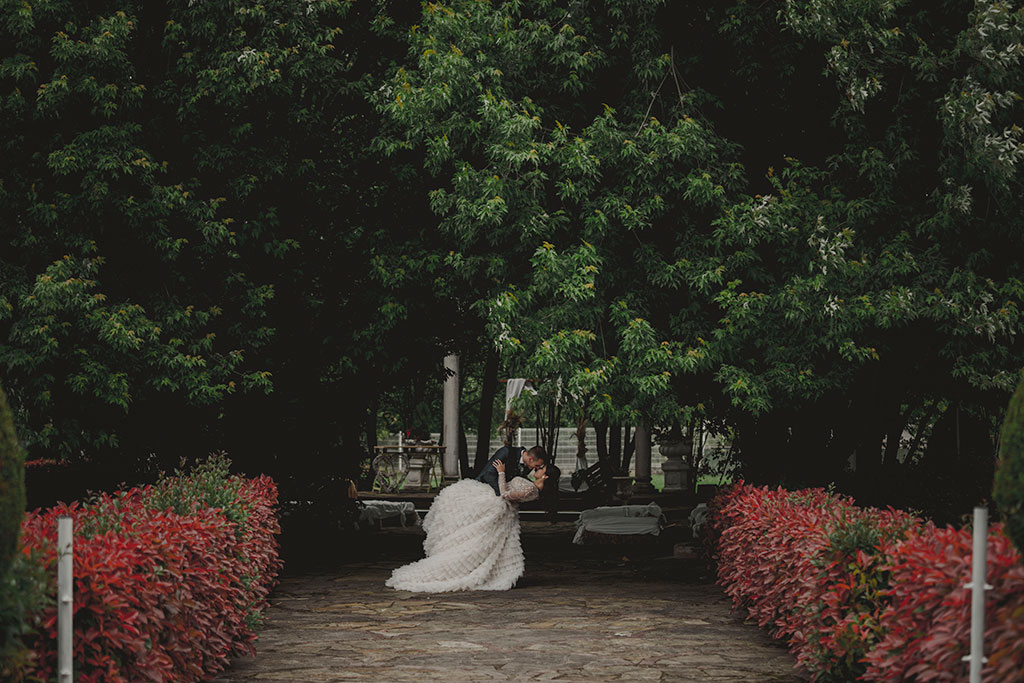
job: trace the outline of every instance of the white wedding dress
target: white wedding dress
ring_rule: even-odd
[[[515,477],[507,485],[503,471],[498,478],[501,495],[497,496],[489,484],[470,479],[462,480],[440,491],[422,522],[427,535],[424,544],[425,558],[394,570],[386,585],[396,589],[417,592],[446,592],[466,590],[507,590],[513,587],[524,572],[524,558],[521,546],[517,503],[538,498],[539,491],[527,478]]]

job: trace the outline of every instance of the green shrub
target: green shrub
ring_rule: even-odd
[[[24,455],[17,438],[12,415],[3,390],[0,387],[0,578],[4,577],[17,551],[17,543],[26,504],[24,482]]]
[[[999,460],[994,480],[993,497],[1005,521],[1007,533],[1020,551],[1024,553],[1024,381],[1022,381],[1011,398],[1000,434]]]
[[[238,492],[242,484],[242,478],[230,474],[230,461],[224,453],[215,453],[203,462],[196,465],[187,474],[177,470],[174,477],[161,477],[146,500],[147,507],[158,510],[172,509],[178,515],[189,515],[195,508],[220,508],[228,520],[237,524],[237,529],[240,533],[247,521],[248,513],[245,505],[239,498]]]
[[[28,670],[33,654],[23,643],[22,638],[37,629],[37,621],[47,602],[47,577],[41,560],[19,552],[14,556],[13,561],[6,574],[0,582],[0,680],[13,682],[22,680],[24,671]]]
[[[173,476],[162,475],[156,484],[146,489],[136,488],[92,495],[83,505],[83,510],[88,512],[77,525],[76,534],[88,538],[112,531],[117,532],[123,527],[123,515],[132,511],[139,501],[147,508],[158,511],[170,510],[179,515],[186,516],[201,508],[219,508],[228,520],[235,523],[240,536],[248,517],[246,505],[237,496],[243,480],[229,473],[231,461],[222,453],[216,453],[186,472],[177,469]]]

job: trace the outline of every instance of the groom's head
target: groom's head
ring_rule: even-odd
[[[542,467],[548,463],[548,455],[542,446],[536,445],[525,452],[522,459],[525,465],[532,470]]]

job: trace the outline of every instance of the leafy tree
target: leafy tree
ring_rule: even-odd
[[[664,121],[644,116],[654,104],[641,93],[675,72],[669,56],[655,53],[655,2],[617,2],[600,9],[589,6],[568,11],[556,4],[454,2],[426,7],[421,25],[410,34],[412,64],[397,71],[389,86],[380,91],[380,106],[405,133],[385,149],[423,148],[426,168],[438,179],[430,202],[451,245],[449,266],[465,282],[468,302],[488,324],[492,337],[515,373],[543,379],[555,393],[585,405],[589,415],[607,424],[642,414],[676,415],[679,402],[666,392],[672,372],[695,361],[675,344],[661,344],[644,316],[657,307],[662,289],[634,264],[680,240],[693,239],[677,226],[706,225],[713,208],[739,179],[730,149],[705,125],[685,113],[694,109],[691,96],[673,89]],[[607,104],[610,86],[625,113]]]
[[[223,446],[238,452],[237,461],[263,454],[293,457],[296,445],[336,466],[339,447],[360,458],[376,391],[399,376],[438,366],[445,310],[429,294],[441,260],[432,249],[426,207],[405,191],[416,179],[407,160],[383,168],[369,144],[380,125],[366,98],[375,74],[404,49],[393,38],[403,12],[374,3],[309,2],[217,3],[45,2],[3,5],[1,73],[4,168],[0,172],[3,252],[0,256],[0,356],[11,395],[33,454],[130,462],[154,452],[165,463]]]
[[[10,410],[4,393],[0,389],[0,495],[0,553],[0,580],[6,578],[16,551],[25,505],[24,472],[24,454],[18,441]]]
[[[703,272],[725,265],[722,287],[715,295],[724,315],[708,351],[720,384],[735,406],[743,407],[748,443],[796,454],[795,468],[818,480],[832,476],[853,452],[858,454],[858,469],[872,477],[883,461],[877,456],[883,436],[887,440],[886,467],[896,467],[896,447],[910,416],[939,401],[981,409],[990,425],[1011,387],[1020,356],[1020,169],[1019,94],[1023,85],[1018,68],[1021,15],[1003,3],[978,3],[972,12],[961,2],[924,8],[902,3],[789,3],[777,20],[820,51],[827,75],[840,88],[822,170],[789,160],[780,174],[769,173],[769,193],[743,201],[718,220],[719,233]],[[991,472],[991,446],[984,455]],[[961,458],[958,470],[970,471]]]
[[[963,459],[970,450],[992,465],[984,445],[1021,357],[1020,169],[1021,13],[1007,3],[834,2],[819,0],[772,6],[665,6],[637,1],[603,6],[458,2],[430,5],[410,38],[412,59],[380,93],[382,109],[407,132],[391,149],[420,148],[436,181],[430,200],[452,245],[451,265],[463,278],[505,359],[562,387],[599,420],[621,421],[647,415],[664,422],[698,413],[739,427],[749,476],[826,481],[835,477],[855,453],[858,471],[874,481],[880,467],[894,468],[904,427],[933,420],[936,412],[981,422],[975,442],[941,463],[931,442],[932,466],[970,470]]]

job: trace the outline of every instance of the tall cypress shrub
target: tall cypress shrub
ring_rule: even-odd
[[[1024,381],[1021,381],[1010,401],[1000,434],[999,459],[994,481],[993,497],[1005,520],[1007,531],[1019,550],[1024,554]]]
[[[0,578],[6,576],[14,557],[26,502],[24,480],[24,456],[16,435],[12,414],[4,393],[0,387]]]

